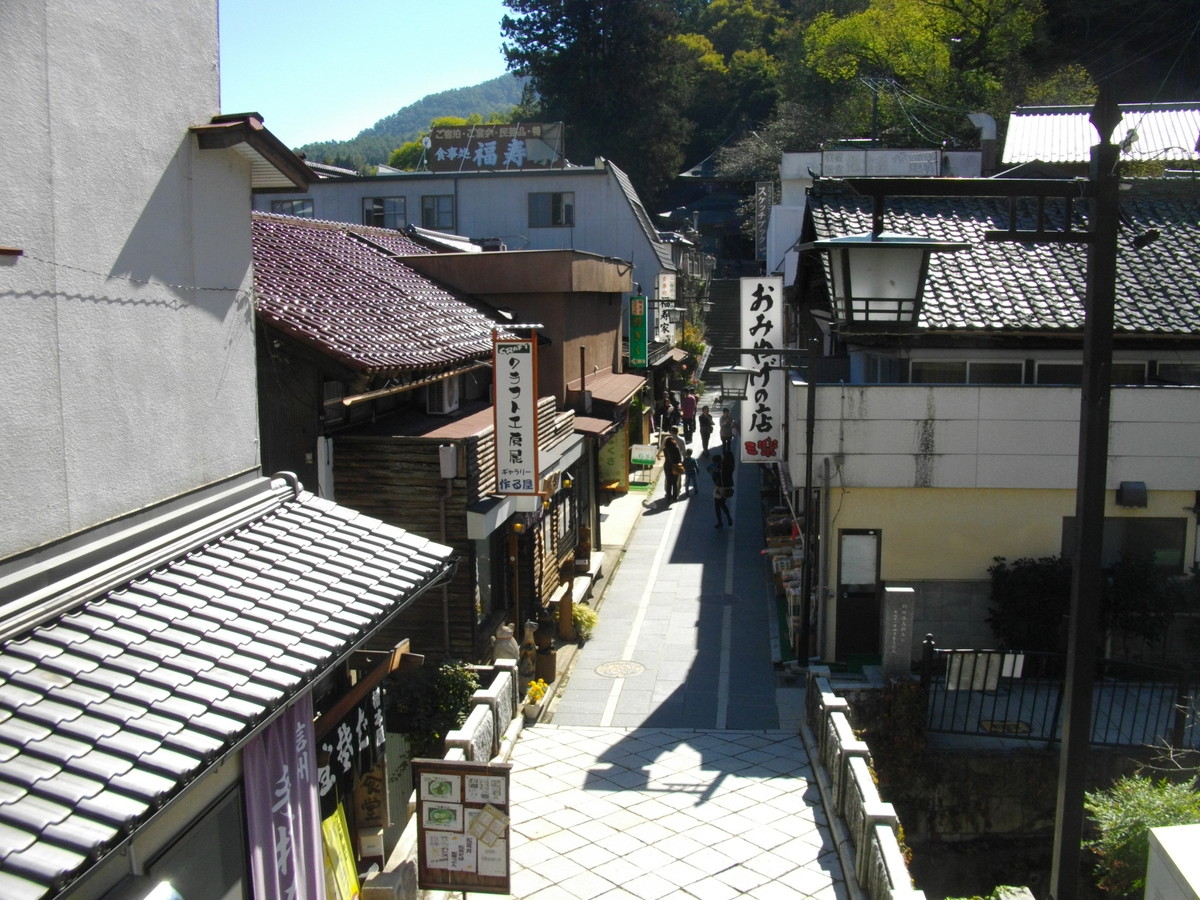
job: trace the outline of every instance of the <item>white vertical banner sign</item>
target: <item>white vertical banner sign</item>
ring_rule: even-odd
[[[495,387],[494,417],[496,441],[497,494],[529,494],[537,492],[539,485],[537,433],[537,381],[536,340],[500,339],[494,339],[493,356]]]
[[[782,457],[783,421],[785,414],[785,373],[781,368],[781,356],[773,352],[783,346],[783,278],[779,276],[744,278],[740,279],[740,348],[753,348],[754,352],[742,354],[741,365],[757,371],[749,380],[747,392],[748,399],[741,404],[740,425],[740,459],[744,462],[778,462]]]

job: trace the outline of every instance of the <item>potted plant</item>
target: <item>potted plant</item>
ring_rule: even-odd
[[[536,679],[529,684],[525,697],[523,712],[527,723],[535,722],[541,714],[543,701],[547,692],[548,684],[542,679]]]

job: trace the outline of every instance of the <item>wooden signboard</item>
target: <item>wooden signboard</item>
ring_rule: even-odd
[[[510,894],[510,826],[509,805],[511,764],[419,759],[412,762],[417,801],[418,847],[418,883],[422,890],[444,890]]]

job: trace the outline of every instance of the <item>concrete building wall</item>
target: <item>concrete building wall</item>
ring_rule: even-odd
[[[0,447],[8,471],[0,483],[0,559],[257,466],[249,223],[249,168],[230,152],[198,151],[188,126],[206,123],[219,111],[216,3],[184,1],[147,10],[114,0],[15,0],[0,7],[0,69],[6,73],[6,98],[0,113],[2,244],[23,253],[0,257],[0,384],[5,400]]]

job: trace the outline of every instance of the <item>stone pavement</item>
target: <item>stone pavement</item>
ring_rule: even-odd
[[[561,673],[543,719],[522,732],[512,753],[512,896],[526,900],[724,900],[728,898],[856,900],[859,889],[844,878],[837,851],[840,835],[830,829],[809,758],[799,734],[803,712],[803,688],[782,684],[772,664],[774,593],[760,552],[763,544],[757,469],[739,465],[733,502],[735,528],[715,529],[710,479],[702,470],[697,494],[667,506],[660,481],[651,492],[633,492],[606,507],[601,536],[608,556],[625,547],[616,566],[609,560],[597,607],[601,617],[593,638],[576,652],[560,655]]]

